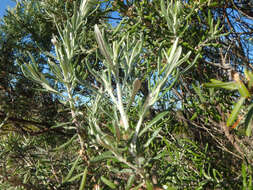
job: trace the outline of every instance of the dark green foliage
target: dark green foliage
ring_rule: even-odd
[[[253,82],[252,65],[252,25],[252,4],[247,1],[226,1],[134,0],[123,1],[119,0],[63,0],[22,0],[3,17],[0,30],[0,189],[124,189],[252,189],[252,167],[253,161],[252,142],[252,86]],[[120,18],[114,18],[117,12]],[[244,16],[238,20],[238,15]]]

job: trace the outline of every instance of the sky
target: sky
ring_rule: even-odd
[[[10,0],[0,0],[0,17],[2,17],[5,13],[6,15],[6,11],[8,7],[12,7],[11,8],[15,6],[16,3],[14,1]]]

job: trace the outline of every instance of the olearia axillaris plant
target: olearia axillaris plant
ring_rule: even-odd
[[[96,1],[82,0],[78,10],[75,3],[74,10],[74,14],[66,22],[66,26],[59,26],[55,18],[55,24],[58,30],[58,35],[53,35],[52,42],[55,48],[55,53],[44,53],[49,57],[48,62],[51,78],[54,82],[54,86],[50,83],[45,74],[40,72],[32,55],[30,55],[31,63],[20,65],[25,76],[38,83],[46,90],[51,93],[58,95],[64,103],[70,107],[71,114],[73,123],[78,135],[82,151],[85,147],[83,140],[84,127],[86,137],[90,139],[92,143],[103,146],[107,151],[92,160],[97,161],[108,159],[116,160],[122,165],[118,170],[124,169],[130,175],[126,189],[131,189],[135,176],[142,179],[142,184],[146,184],[149,190],[153,188],[149,180],[149,172],[145,169],[153,158],[143,156],[143,152],[159,134],[161,127],[152,128],[155,124],[165,116],[168,112],[164,112],[159,114],[148,122],[144,121],[146,115],[149,110],[159,99],[159,98],[170,90],[180,74],[185,72],[196,62],[198,55],[189,66],[182,70],[177,69],[181,64],[187,62],[191,52],[187,52],[181,59],[182,49],[178,44],[180,40],[176,31],[173,45],[167,50],[161,47],[158,54],[157,61],[157,69],[150,74],[148,80],[148,96],[144,97],[138,92],[142,86],[140,70],[139,66],[146,62],[141,55],[146,51],[143,47],[144,40],[141,34],[138,36],[131,36],[126,34],[120,39],[113,41],[112,44],[107,43],[98,26],[95,24],[95,35],[100,51],[105,58],[98,63],[104,67],[99,71],[93,69],[87,58],[86,63],[90,73],[95,77],[97,83],[101,84],[99,89],[94,89],[89,83],[81,83],[85,78],[84,75],[81,81],[76,75],[76,70],[74,62],[74,58],[81,49],[79,45],[79,41],[80,31],[84,32],[83,30],[90,5]],[[89,126],[83,126],[81,121],[78,117],[77,103],[74,96],[74,90],[78,82],[86,88],[92,89],[95,96],[91,96],[92,102],[86,105],[88,111],[87,118]],[[130,112],[133,106],[138,114],[137,118],[132,118]],[[101,180],[109,186],[115,188],[112,183],[102,176]],[[173,19],[174,25],[167,25],[172,27],[177,24],[178,20],[173,17],[168,19]],[[161,5],[164,12],[164,17],[168,16],[164,7],[164,1]],[[59,83],[64,87],[62,92],[57,87]],[[103,121],[103,114],[111,121]],[[115,34],[120,26],[115,29]],[[71,174],[65,178],[69,179]],[[72,166],[75,167],[78,161]]]
[[[238,116],[242,110],[243,106],[243,105],[247,99],[251,98],[252,95],[251,92],[252,87],[253,83],[253,74],[250,70],[244,69],[244,75],[246,79],[247,83],[247,85],[245,85],[243,81],[240,78],[239,74],[235,73],[233,77],[234,79],[233,81],[227,82],[223,82],[218,80],[212,79],[211,78],[211,83],[207,83],[203,85],[210,88],[221,88],[229,90],[236,90],[239,92],[240,96],[239,100],[234,104],[232,111],[227,120],[226,125],[229,127],[237,123],[237,124],[239,123],[235,122],[238,117]],[[252,126],[252,125],[253,104],[248,105],[248,111],[245,118],[245,129],[246,127],[245,133],[248,137],[251,136]],[[235,128],[236,126],[232,127]]]
[[[74,14],[66,22],[65,26],[59,26],[56,20],[55,15],[48,13],[53,19],[57,28],[59,39],[54,34],[51,41],[55,48],[54,53],[45,52],[44,54],[48,56],[48,64],[50,69],[50,73],[53,77],[49,79],[54,79],[54,86],[51,85],[48,79],[44,74],[40,72],[36,63],[36,62],[31,54],[29,54],[31,61],[29,64],[20,65],[23,72],[26,77],[40,84],[47,91],[54,94],[58,95],[63,102],[70,107],[72,117],[73,121],[72,122],[77,130],[82,150],[84,146],[82,138],[83,132],[83,128],[77,118],[78,114],[75,106],[74,91],[77,84],[75,78],[75,70],[73,61],[75,56],[78,55],[78,51],[80,51],[79,41],[80,31],[84,32],[82,27],[85,26],[86,18],[88,14],[93,1],[91,0],[82,0],[78,10],[76,3],[76,1],[74,5]],[[56,87],[60,84],[63,85],[63,91],[59,91]]]
[[[145,123],[144,119],[151,106],[153,106],[163,93],[163,88],[165,84],[169,79],[172,81],[170,87],[165,90],[170,90],[180,73],[177,69],[182,63],[186,62],[190,54],[190,52],[181,58],[182,49],[178,44],[178,38],[176,38],[174,43],[168,52],[162,48],[157,60],[157,69],[149,78],[149,93],[145,100],[137,93],[141,86],[141,81],[138,77],[138,67],[143,61],[141,57],[143,50],[142,46],[143,42],[141,34],[139,40],[135,39],[131,39],[129,35],[124,36],[122,39],[114,41],[111,46],[103,36],[97,25],[95,25],[95,33],[99,48],[102,54],[105,58],[103,62],[105,69],[98,72],[89,67],[94,76],[102,85],[95,98],[90,112],[89,123],[92,129],[92,135],[96,136],[97,142],[105,148],[110,150],[111,156],[115,158],[120,162],[126,164],[129,168],[130,173],[141,177],[148,187],[148,172],[147,174],[144,167],[148,165],[150,158],[144,158],[141,151],[148,147],[153,140],[158,136],[161,128],[152,130],[151,127],[168,113],[162,113],[152,119],[149,123]],[[102,113],[108,115],[112,121],[105,130],[98,116]],[[138,120],[132,120],[129,116],[129,108],[133,106],[138,108]],[[145,142],[139,143],[147,132],[153,133]],[[99,159],[95,158],[97,160],[108,157],[108,151],[104,154],[99,155]],[[106,112],[103,103],[106,102],[106,107],[111,106]],[[161,64],[164,57],[167,64]],[[123,78],[118,74],[123,71]],[[110,133],[106,132],[109,128]]]

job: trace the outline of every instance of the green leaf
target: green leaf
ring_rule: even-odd
[[[86,181],[87,171],[88,173],[88,168],[86,167],[83,173],[83,175],[82,180],[80,185],[79,190],[84,190]]]
[[[197,118],[198,114],[196,111],[190,119],[192,121]]]
[[[116,185],[114,183],[107,179],[103,176],[102,175],[101,179],[103,182],[104,183],[112,189],[116,189]]]
[[[148,179],[146,182],[147,190],[153,190],[154,189],[152,184]]]
[[[74,181],[79,180],[79,177],[80,179],[83,175],[83,173],[79,173],[81,174],[78,174],[75,176],[67,180],[68,183],[69,181],[69,183]]]
[[[112,36],[113,36],[119,32],[122,26],[122,25],[125,21],[124,17],[118,25],[117,25],[116,29],[113,30]]]
[[[63,82],[63,78],[61,70],[59,66],[60,65],[58,65],[49,59],[48,58],[48,62],[50,69],[54,74],[55,75],[57,76],[57,79],[61,81],[62,82]]]
[[[206,101],[201,92],[200,86],[198,85],[199,86],[195,86],[193,83],[193,88],[195,92],[199,97],[201,102],[202,103]]]
[[[193,59],[195,60],[191,62],[184,70],[179,73],[182,74],[183,74],[189,70],[196,62],[200,56],[200,54],[196,54],[198,55]]]
[[[87,16],[88,16],[89,10],[90,10],[92,5],[96,5],[94,4],[98,2],[94,0],[93,1],[89,0],[82,0],[81,3],[79,10],[79,12],[81,16],[81,18],[83,18]]]
[[[93,158],[89,161],[94,162],[99,162],[107,159],[111,159],[114,158],[114,157],[111,152],[112,151],[107,151],[105,152],[104,152],[94,158]]]
[[[61,123],[53,126],[51,127],[50,128],[50,129],[54,129],[62,127],[66,125],[70,125],[73,123],[71,122],[64,122],[66,123]]]
[[[241,108],[245,100],[245,97],[241,97],[237,103],[233,105],[235,106],[234,107],[231,114],[230,115],[227,121],[227,126],[231,126],[236,119]]]
[[[42,85],[45,90],[46,88],[46,90],[54,93],[59,94],[59,92],[52,88],[49,83],[46,79],[44,75],[43,74],[39,72],[37,67],[34,63],[30,63],[30,64],[21,65],[21,69],[25,76],[26,77],[31,80],[33,80],[38,83]],[[31,59],[34,60],[34,58]]]
[[[252,88],[253,84],[253,73],[249,71],[246,69],[245,68],[245,73],[244,71],[247,81],[248,79],[248,88]]]
[[[221,178],[221,174],[219,174],[219,173],[216,169],[212,169],[213,176],[215,180],[219,183],[220,179],[219,181],[218,177]],[[217,176],[218,173],[219,176]]]
[[[40,80],[40,78],[39,74],[35,71],[34,67],[33,67],[29,64],[23,64],[25,65],[21,65],[21,69],[26,78],[27,78],[36,82],[38,83],[42,82]]]
[[[142,183],[138,185],[135,187],[131,189],[133,190],[137,190],[142,189],[140,188],[144,185]]]
[[[242,171],[241,172],[243,180],[243,187],[246,187],[247,185],[247,180],[246,182],[247,175],[246,170],[246,166],[243,162],[242,167]]]
[[[218,31],[218,29],[220,25],[221,20],[218,18],[217,24],[215,26],[214,32],[217,33]]]
[[[59,94],[59,92],[54,89],[48,84],[45,82],[41,83],[41,84],[47,91],[52,92],[56,94]]]
[[[211,14],[211,10],[208,10],[208,15],[207,20],[208,18],[208,24],[210,27],[210,31],[212,31],[213,23],[212,15]]]
[[[205,83],[204,86],[208,88],[223,88],[229,90],[237,90],[238,88],[238,87],[237,83],[233,81],[234,82],[223,82],[218,80],[212,79],[211,78],[211,83]]]
[[[111,64],[112,67],[113,63],[113,62],[110,55],[111,55],[108,44],[107,44],[102,36],[102,35],[97,25],[95,25],[95,36],[97,41],[102,54],[104,55],[109,64]]]
[[[177,60],[174,58],[176,57],[178,61],[180,54],[181,56],[181,50],[182,52],[181,47],[179,50],[177,46],[178,44],[179,38],[176,38],[176,39],[172,46],[166,54],[165,50],[164,53],[165,57],[166,55],[167,63],[171,64],[173,61],[173,60]],[[170,66],[169,66],[167,67],[172,67]]]
[[[178,189],[172,186],[169,187],[165,190],[176,190]]]
[[[133,175],[131,175],[128,179],[126,187],[126,190],[130,190],[130,188],[131,188],[135,178],[135,177],[134,173]]]
[[[155,130],[152,135],[148,140],[144,146],[145,148],[149,146],[149,144],[153,141],[154,137],[155,139],[156,137],[159,133],[161,129],[160,127],[159,129]]]
[[[253,105],[252,103],[249,107],[249,110],[246,116],[245,121],[246,132],[246,136],[249,136],[247,137],[251,136],[252,126],[253,111]]]
[[[238,90],[241,96],[246,98],[250,96],[250,94],[248,90],[244,84],[242,83],[244,82],[237,82],[238,88]]]
[[[146,127],[142,130],[141,131],[138,136],[140,137],[141,136],[151,127],[159,121],[170,112],[166,111],[164,112],[163,112],[159,114],[152,120],[148,123]]]
[[[251,166],[248,166],[249,173],[251,174],[250,176],[249,174],[248,183],[248,189],[252,189],[252,174]]]
[[[58,147],[53,150],[56,151],[63,149],[64,148],[65,148],[70,145],[77,136],[77,134],[73,136],[70,140]]]
[[[211,180],[212,179],[210,175],[206,173],[204,168],[201,168],[201,172],[203,175],[207,180]]]
[[[167,17],[167,12],[165,7],[165,3],[164,0],[161,0],[161,10],[163,14],[163,16]]]
[[[80,157],[80,154],[78,157],[71,168],[65,179],[63,179],[63,183],[67,182],[70,178],[79,161]]]
[[[140,54],[142,47],[143,43],[143,39],[142,42],[140,39],[136,44],[132,51],[132,53],[129,60],[129,62],[132,66],[132,63],[135,57],[136,57]]]

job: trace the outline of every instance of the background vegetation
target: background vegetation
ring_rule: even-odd
[[[253,75],[252,71],[253,5],[251,0],[194,0],[188,1],[176,0],[20,0],[14,9],[8,11],[1,21],[0,30],[0,152],[0,189],[151,189],[252,189],[253,142],[252,135],[252,116],[253,110],[252,99]]]

